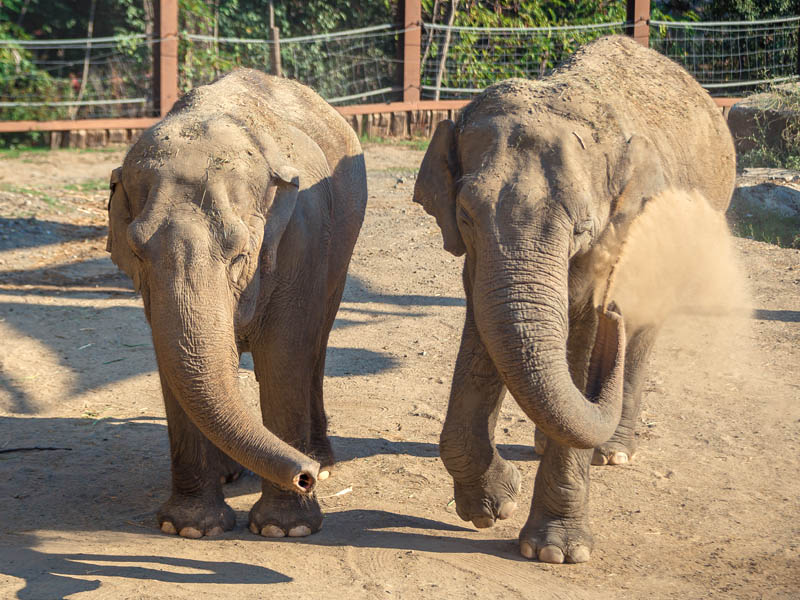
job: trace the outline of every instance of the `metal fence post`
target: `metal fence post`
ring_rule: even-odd
[[[629,36],[633,37],[633,39],[646,47],[649,47],[649,34],[650,0],[627,0],[626,4],[627,12],[627,24],[626,31]]]
[[[403,102],[416,102],[420,100],[420,85],[421,39],[421,0],[404,0],[404,27],[405,31],[403,35]]]
[[[154,92],[153,97],[158,114],[162,117],[166,115],[178,98],[178,0],[156,0],[156,15],[158,40],[153,47],[154,72],[153,81]]]

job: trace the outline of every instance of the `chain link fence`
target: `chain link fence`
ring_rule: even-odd
[[[104,38],[64,40],[0,40],[0,121],[84,118],[157,116],[153,98],[153,50],[159,42],[142,34]],[[582,44],[604,35],[625,33],[624,21],[556,27],[494,28],[451,27],[423,23],[420,72],[422,99],[467,99],[494,82],[511,77],[541,78]],[[650,21],[650,46],[684,66],[714,95],[740,96],[768,85],[797,79],[798,68],[798,32],[800,16],[760,21],[719,23]],[[279,47],[283,74],[311,86],[327,100],[337,106],[402,100],[402,44],[404,30],[391,23],[320,35],[282,38]],[[182,92],[208,82],[236,67],[250,67],[270,72],[275,42],[269,39],[226,38],[182,32],[179,42],[179,85]]]

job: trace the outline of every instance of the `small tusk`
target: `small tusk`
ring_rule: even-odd
[[[327,479],[330,475],[330,472],[327,470],[323,470],[318,473],[318,480],[323,481]]]
[[[585,151],[586,147],[581,137],[577,132],[573,131],[573,135],[575,135],[579,142],[583,150],[584,149]]]

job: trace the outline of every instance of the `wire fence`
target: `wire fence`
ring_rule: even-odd
[[[150,117],[158,114],[154,107],[153,51],[160,41],[141,34],[103,38],[62,40],[22,40],[0,39],[0,121],[116,117]],[[598,37],[626,31],[624,21],[552,27],[496,28],[452,27],[423,23],[420,70],[422,99],[467,99],[494,82],[511,77],[541,78],[581,45]],[[684,66],[714,95],[743,95],[765,86],[798,78],[798,32],[800,17],[744,22],[650,22],[650,46]],[[404,30],[392,23],[321,35],[281,38],[279,47],[283,74],[307,84],[334,105],[400,101],[402,97],[402,43]],[[275,42],[269,39],[217,37],[183,32],[179,40],[179,85],[181,92],[211,81],[236,67],[250,67],[270,72]]]
[[[557,27],[493,28],[453,27],[424,23],[423,50],[421,65],[421,97],[428,99],[461,99],[481,91],[490,84],[512,77],[540,79],[580,46],[595,38],[624,31],[625,22],[605,23]]]
[[[662,53],[682,65],[705,87],[714,95],[742,95],[766,86],[796,79],[798,74],[798,29],[800,25],[800,16],[787,18],[744,22],[682,22],[650,21],[650,47]]]
[[[402,62],[396,57],[402,30],[388,24],[334,33],[280,39],[279,47],[283,75],[297,80],[313,88],[330,103],[341,105],[368,102],[388,102],[401,100],[403,88],[397,84]],[[192,45],[195,54],[213,58],[204,64],[196,63],[191,71],[185,61],[181,68],[180,85],[185,91],[198,84],[210,82],[220,73],[235,67],[249,67],[271,72],[270,56],[275,42],[268,39],[217,38],[210,36],[184,34],[181,39]]]
[[[0,39],[0,120],[43,120],[73,118],[130,117],[154,116],[152,93],[152,51],[155,41],[148,39],[144,34],[89,39],[55,40],[18,40]]]

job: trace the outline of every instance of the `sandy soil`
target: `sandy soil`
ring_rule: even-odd
[[[532,449],[533,425],[507,397],[496,433],[502,454],[516,463],[524,477],[520,512],[492,529],[478,531],[455,516],[451,483],[436,453],[464,311],[459,260],[442,251],[437,226],[410,199],[422,151],[382,145],[366,148],[371,200],[329,350],[326,389],[331,434],[340,464],[318,491],[327,515],[322,532],[306,539],[270,541],[246,530],[246,514],[260,492],[256,477],[246,477],[227,488],[228,500],[239,516],[236,529],[218,538],[195,541],[160,534],[153,515],[170,490],[166,427],[148,329],[138,299],[105,254],[105,188],[109,170],[120,163],[123,152],[34,154],[0,161],[0,579],[0,598],[185,598],[189,597],[280,598],[789,598],[800,594],[800,479],[798,475],[800,436],[800,252],[746,240],[736,240],[753,291],[755,314],[741,327],[713,317],[688,317],[667,327],[657,346],[645,393],[640,452],[628,467],[593,467],[591,511],[597,546],[589,564],[555,566],[526,561],[518,555],[516,536],[526,517],[538,460]],[[247,360],[242,361],[241,389],[255,405],[255,381]]]

